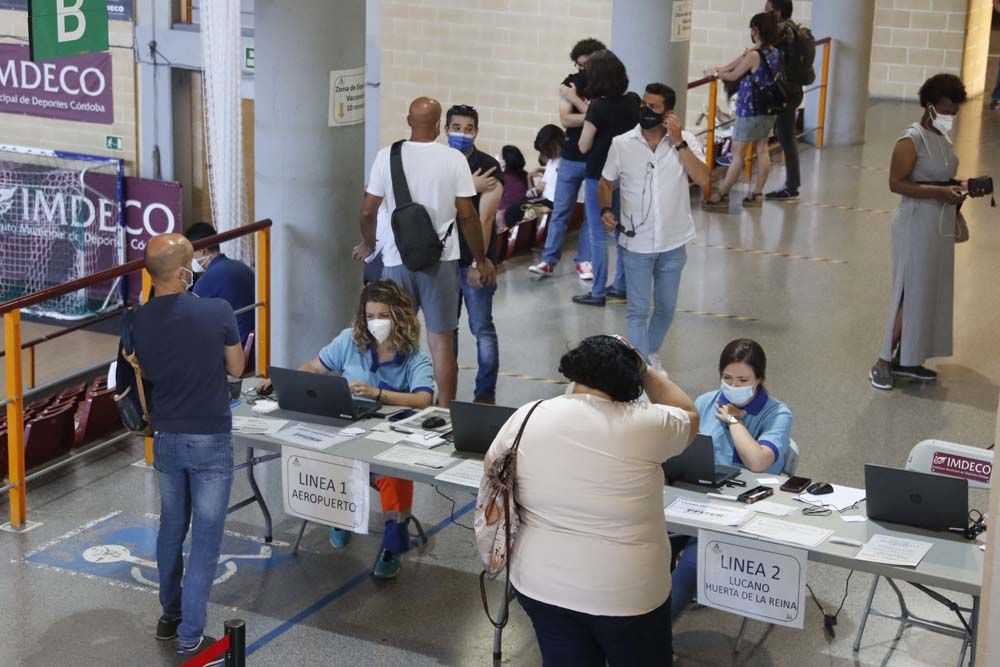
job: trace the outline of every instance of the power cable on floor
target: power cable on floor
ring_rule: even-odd
[[[456,525],[467,530],[474,531],[473,527],[464,524],[458,521],[455,516],[456,501],[442,492],[437,486],[433,487],[436,492],[451,504],[450,515],[450,522]]]
[[[844,606],[849,593],[849,584],[854,573],[853,568],[849,573],[845,582],[845,588],[843,596],[839,605],[835,613],[831,614],[827,613],[809,584],[807,582],[806,586],[816,605],[824,617],[824,630],[830,639],[836,637],[834,627],[837,625],[838,617]]]

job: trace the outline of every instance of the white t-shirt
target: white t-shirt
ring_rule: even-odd
[[[472,197],[476,194],[473,179],[465,156],[460,152],[448,146],[435,142],[418,142],[406,141],[402,147],[402,161],[412,200],[426,208],[438,232],[439,237],[443,239],[453,225],[457,225],[455,198],[460,197]],[[367,188],[367,193],[384,198],[381,213],[385,220],[389,220],[395,208],[390,166],[390,146],[379,150],[373,164]],[[402,261],[392,233],[391,225],[385,225],[386,238],[377,240],[382,241],[382,257],[384,265],[389,267],[401,265]],[[452,229],[447,239],[440,261],[454,261],[459,259],[458,229]]]
[[[653,153],[638,127],[614,138],[602,174],[603,179],[618,182],[621,199],[621,223],[627,231],[635,230],[635,237],[619,234],[618,244],[625,249],[639,253],[660,253],[680,248],[696,238],[694,222],[691,213],[689,181],[679,154],[666,136],[661,141]],[[704,153],[693,134],[683,130],[682,136],[695,156],[704,161]]]
[[[622,403],[583,394],[570,394],[546,401],[537,408],[528,423],[518,450],[516,499],[522,524],[513,550],[511,577],[516,590],[541,602],[593,615],[630,616],[646,614],[663,604],[670,594],[669,545],[663,510],[663,461],[681,452],[687,446],[690,424],[688,413],[676,408],[642,402]],[[486,457],[489,462],[511,445],[531,406],[522,407],[502,428]]]
[[[542,178],[544,182],[544,186],[542,195],[544,199],[554,202],[555,196],[557,177],[560,160],[560,158],[554,158],[547,161]]]

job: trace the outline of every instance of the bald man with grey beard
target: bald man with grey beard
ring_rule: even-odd
[[[144,378],[153,386],[149,410],[154,434],[154,465],[159,477],[160,515],[156,552],[162,613],[157,625],[156,638],[164,641],[177,639],[177,654],[188,656],[199,652],[208,645],[204,635],[208,599],[219,557],[232,480],[233,459],[231,438],[232,422],[227,374],[240,377],[244,364],[237,323],[232,307],[223,299],[201,299],[188,291],[193,281],[191,243],[179,233],[152,237],[145,251],[145,265],[153,280],[156,295],[132,315],[132,337]],[[190,524],[191,546],[186,569],[182,549]]]

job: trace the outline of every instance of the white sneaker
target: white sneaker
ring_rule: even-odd
[[[551,276],[554,272],[554,267],[543,261],[538,264],[529,267],[530,272],[544,277],[547,276]]]
[[[576,264],[576,269],[579,279],[586,281],[592,281],[594,276],[591,262],[582,262]]]

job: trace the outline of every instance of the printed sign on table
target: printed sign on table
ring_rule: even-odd
[[[698,602],[703,605],[773,624],[802,629],[804,624],[808,557],[806,550],[701,530],[698,539]]]
[[[931,472],[965,479],[986,484],[990,482],[992,470],[992,462],[984,459],[978,459],[958,455],[944,451],[935,451],[933,454]]]
[[[368,463],[285,445],[282,449],[282,482],[284,511],[291,515],[361,534],[367,534],[370,509],[369,496],[369,467]]]

